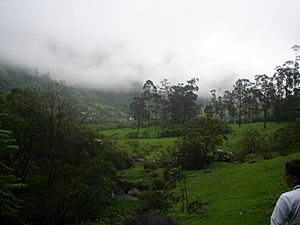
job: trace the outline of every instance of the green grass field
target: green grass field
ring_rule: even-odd
[[[300,152],[286,157],[277,157],[270,160],[264,160],[253,163],[241,163],[237,164],[221,163],[212,163],[207,170],[189,172],[188,189],[188,193],[190,201],[199,199],[208,203],[199,213],[193,214],[182,214],[178,204],[170,213],[173,217],[177,218],[181,225],[244,225],[253,225],[268,224],[275,203],[280,194],[288,189],[283,179],[284,164],[288,160],[300,158]]]
[[[153,126],[149,128],[141,128],[140,133],[147,132],[153,138],[128,139],[127,135],[132,132],[136,132],[136,128],[128,128],[116,129],[106,130],[100,131],[100,133],[112,138],[115,138],[119,144],[127,144],[131,142],[137,142],[140,147],[151,146],[155,146],[157,150],[157,146],[159,146],[163,152],[166,148],[174,146],[174,142],[176,141],[177,137],[169,138],[156,138],[160,130],[159,128],[155,129]],[[232,133],[227,136],[227,141],[224,141],[220,148],[224,150],[231,151],[235,151],[235,147],[240,137],[244,131],[250,128],[256,128],[261,130],[267,134],[269,134],[275,131],[280,128],[285,126],[285,123],[269,122],[267,123],[267,127],[265,130],[263,127],[263,121],[258,123],[254,123],[244,124],[240,127],[236,124],[232,125],[228,125],[232,128]]]
[[[278,156],[269,160],[262,160],[251,163],[227,163],[213,162],[206,170],[189,171],[187,184],[189,201],[200,200],[207,203],[199,212],[191,214],[181,212],[181,203],[176,204],[170,211],[169,215],[177,219],[181,225],[253,225],[268,224],[270,216],[277,199],[281,193],[288,190],[283,178],[284,164],[288,160],[300,158],[300,152],[284,157]],[[252,127],[264,130],[263,123],[257,123],[253,124],[243,124],[241,128],[236,125],[230,125],[233,131],[228,137],[228,141],[223,144],[224,150],[230,150],[237,142],[243,131]],[[177,138],[154,138],[152,139],[129,139],[139,143],[139,147],[156,146],[160,146],[154,151],[161,151],[168,146],[172,146]],[[122,172],[124,176],[131,180],[138,180],[144,178],[144,171],[142,165],[137,165],[130,170]],[[131,132],[131,129],[119,129],[121,130],[107,131],[119,135],[118,143],[125,144],[129,141],[126,137],[126,132]],[[138,206],[137,202],[121,201],[118,205],[131,211]],[[269,122],[265,131],[268,134],[284,126],[284,124],[273,123]],[[153,156],[160,152],[152,152]]]
[[[188,171],[188,179],[187,183],[189,202],[200,200],[207,203],[199,212],[190,214],[181,212],[181,203],[177,203],[170,211],[169,215],[174,218],[182,225],[254,225],[269,224],[269,219],[277,199],[282,192],[288,191],[288,188],[283,179],[284,166],[286,161],[293,159],[300,159],[300,152],[284,157],[279,156],[269,160],[263,160],[252,163],[223,163],[217,162],[210,164],[206,170]],[[138,180],[143,178],[144,170],[139,164],[131,170],[122,172],[131,180]],[[122,208],[127,208],[130,212],[140,205],[136,202],[126,201],[121,201],[117,204]]]

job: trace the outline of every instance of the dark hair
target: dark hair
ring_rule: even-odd
[[[300,160],[293,160],[291,161],[286,163],[285,167],[287,172],[289,175],[298,177],[299,183],[300,181]]]
[[[165,216],[161,216],[157,214],[153,213],[147,213],[149,214],[144,214],[136,216],[135,218],[124,224],[127,225],[178,225],[178,223],[174,221],[174,220],[170,218]]]

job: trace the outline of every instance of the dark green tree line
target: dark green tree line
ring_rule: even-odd
[[[150,80],[146,81],[143,87],[143,91],[140,96],[134,98],[130,106],[133,117],[137,122],[137,126],[138,130],[141,126],[151,124],[156,126],[159,121],[162,124],[168,123],[169,124],[183,124],[191,118],[197,115],[198,107],[196,102],[198,97],[196,93],[199,89],[197,85],[198,79],[193,78],[185,83],[187,84],[181,83],[175,85],[171,85],[166,79],[161,82],[161,86],[157,86]]]

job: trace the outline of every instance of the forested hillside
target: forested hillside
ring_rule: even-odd
[[[24,69],[18,68],[18,69],[13,67],[1,65],[0,63],[0,90],[3,92],[7,92],[14,88],[18,87],[19,88],[38,85],[44,84],[51,80],[49,76],[47,74],[39,76],[36,75],[38,75],[36,70],[31,70],[23,68]]]
[[[87,88],[77,87],[69,87],[70,90],[80,104],[84,114],[88,114],[89,123],[93,125],[97,124],[97,128],[103,129],[128,126],[129,118],[128,113],[129,109],[129,105],[132,100],[133,96],[137,95],[136,91],[117,91],[119,90],[105,91],[95,90]],[[50,73],[40,74],[37,69],[16,68],[2,65],[0,65],[0,92],[8,92],[14,88],[21,88],[44,85],[48,82],[52,81]]]

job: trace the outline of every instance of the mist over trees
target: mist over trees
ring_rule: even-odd
[[[207,115],[213,116],[229,123],[238,123],[240,127],[242,123],[262,121],[264,122],[264,127],[266,127],[266,122],[271,120],[274,121],[295,121],[296,118],[300,116],[300,88],[299,57],[298,53],[300,49],[300,46],[295,45],[291,48],[296,52],[296,57],[294,61],[286,61],[283,65],[275,67],[275,72],[271,77],[265,74],[255,75],[255,81],[253,82],[248,79],[238,79],[233,86],[233,91],[226,90],[222,97],[222,95],[217,96],[216,90],[211,90],[211,100],[205,111]]]
[[[136,124],[138,131],[141,126],[157,125],[157,123],[178,125],[183,124],[195,116],[203,111],[208,117],[214,117],[228,123],[237,123],[240,127],[243,123],[263,121],[265,128],[267,121],[293,121],[300,116],[300,89],[299,56],[300,46],[294,44],[293,49],[296,53],[296,57],[294,61],[286,61],[283,65],[275,67],[275,73],[271,76],[264,74],[255,75],[254,82],[249,79],[239,78],[234,84],[232,90],[226,90],[223,95],[215,90],[211,90],[211,99],[208,105],[203,109],[197,103],[198,96],[197,93],[199,89],[197,85],[198,79],[194,78],[183,83],[173,85],[166,79],[160,82],[160,85],[155,85],[152,80],[147,80],[144,85],[141,94],[133,99],[130,108],[133,118],[138,123]]]
[[[155,85],[152,80],[147,80],[144,85],[141,94],[133,99],[130,108],[133,118],[137,123],[137,129],[143,126],[162,124],[183,124],[198,114],[202,112],[209,117],[214,117],[228,123],[237,123],[240,127],[243,123],[263,121],[265,128],[267,121],[294,121],[300,114],[300,88],[299,57],[300,45],[295,45],[291,48],[296,52],[296,57],[294,61],[287,61],[282,65],[276,67],[273,75],[269,76],[265,74],[261,74],[255,75],[254,81],[240,77],[234,84],[231,90],[226,90],[223,94],[218,92],[214,89],[210,91],[211,95],[211,100],[203,109],[197,103],[199,86],[197,86],[198,78],[193,78],[183,83],[173,85],[166,79],[162,80],[159,85]]]

